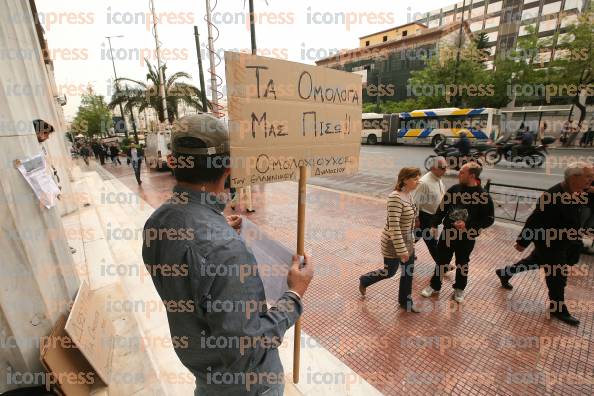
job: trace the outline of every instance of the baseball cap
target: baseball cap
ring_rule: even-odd
[[[200,113],[200,114],[184,116],[175,123],[172,129],[171,145],[173,153],[180,153],[196,155],[214,155],[218,154],[229,153],[229,135],[225,123],[221,120],[208,113]]]

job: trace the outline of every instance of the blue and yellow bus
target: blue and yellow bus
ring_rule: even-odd
[[[451,143],[457,140],[463,131],[473,143],[480,142],[485,142],[491,139],[496,139],[500,131],[501,117],[499,109],[490,108],[442,108],[434,109],[418,110],[396,114],[385,114],[367,113],[363,114],[362,143],[373,144],[377,143],[394,144],[413,144],[434,146],[444,140]]]

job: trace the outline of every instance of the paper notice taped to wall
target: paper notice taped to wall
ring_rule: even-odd
[[[60,191],[59,187],[48,171],[46,162],[43,154],[40,154],[24,160],[17,160],[15,164],[17,168],[31,187],[37,197],[44,206],[49,209],[56,205],[58,196],[60,195]]]

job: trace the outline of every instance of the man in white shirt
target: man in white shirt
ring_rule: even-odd
[[[424,240],[431,255],[433,260],[437,262],[437,252],[438,236],[437,229],[431,226],[433,217],[437,211],[445,193],[445,187],[441,179],[445,174],[447,170],[447,163],[444,157],[438,156],[433,158],[430,167],[430,171],[425,174],[420,180],[420,184],[414,193],[414,199],[419,211],[419,221],[420,225],[419,230],[422,234],[420,235]]]

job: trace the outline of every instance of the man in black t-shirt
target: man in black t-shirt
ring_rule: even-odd
[[[438,243],[437,250],[438,261],[430,285],[421,292],[422,296],[429,297],[439,292],[441,288],[441,279],[455,254],[456,270],[454,289],[454,300],[460,304],[464,299],[464,290],[467,284],[468,268],[470,257],[475,245],[475,240],[483,229],[491,226],[494,222],[494,205],[488,192],[482,188],[480,182],[481,166],[473,161],[464,165],[459,172],[459,183],[449,188],[445,194],[438,210],[433,219],[435,228],[442,223],[444,227]]]

